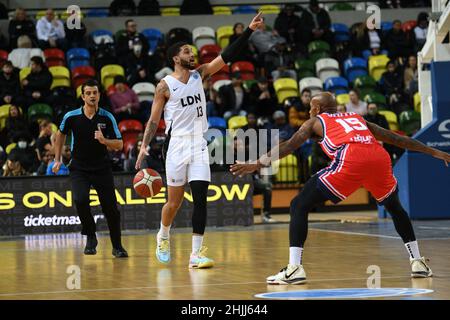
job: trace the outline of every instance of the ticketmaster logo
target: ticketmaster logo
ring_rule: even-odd
[[[35,218],[33,215],[27,216],[24,219],[24,226],[27,227],[52,226],[73,225],[80,225],[81,222],[78,216],[58,216],[54,215],[53,217],[46,217],[41,214]],[[94,215],[94,220],[96,223],[99,218],[104,219],[104,215]]]

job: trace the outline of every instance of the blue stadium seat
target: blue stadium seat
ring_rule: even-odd
[[[113,40],[114,38],[114,36],[112,32],[108,30],[100,29],[93,31],[89,34],[92,38],[104,36],[110,36]]]
[[[382,21],[380,25],[381,27],[382,33],[385,34],[390,30],[393,28],[393,22],[389,21]]]
[[[333,23],[331,28],[334,33],[334,38],[337,43],[347,42],[350,41],[350,32],[348,26],[344,24],[340,23]]]
[[[109,12],[108,9],[91,9],[86,12],[86,17],[107,17],[109,16]]]
[[[70,70],[74,69],[76,67],[85,66],[89,66],[90,64],[90,54],[88,50],[84,48],[71,48],[73,49],[68,50],[66,54],[66,59],[68,63],[68,66]]]
[[[354,57],[356,58],[352,58],[345,60],[344,65],[344,73],[346,76],[349,82],[353,82],[357,77],[366,75],[368,74],[367,69],[367,60],[366,60],[362,58]]]
[[[149,45],[149,54],[153,54],[155,51],[158,45],[158,43],[163,41],[164,36],[162,32],[158,29],[152,28],[143,29],[141,33],[145,36],[148,41]]]
[[[225,119],[220,117],[208,117],[208,124],[210,128],[224,129],[224,131],[227,127],[227,125]]]
[[[256,9],[251,6],[247,5],[242,5],[244,6],[238,6],[232,10],[233,12],[233,14],[253,14],[257,12]]]
[[[372,57],[372,52],[369,50],[365,50],[362,52],[362,56],[363,54],[364,59],[368,60],[371,55]],[[387,55],[387,56],[389,55],[387,50],[381,50],[380,54],[383,55]]]
[[[330,91],[337,95],[342,94],[348,93],[348,89],[349,85],[347,80],[345,78],[341,77],[332,77],[325,80],[324,84],[324,88],[326,91]]]

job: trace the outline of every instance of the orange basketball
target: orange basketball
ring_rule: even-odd
[[[160,192],[160,190],[163,184],[162,179],[158,172],[152,169],[148,168],[147,169],[143,169],[138,172],[135,176],[133,180],[133,186],[137,194],[144,198],[152,197]]]

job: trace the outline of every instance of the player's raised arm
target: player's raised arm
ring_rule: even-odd
[[[370,122],[366,122],[369,129],[377,140],[390,144],[394,145],[401,148],[423,153],[428,154],[436,158],[443,160],[447,166],[450,161],[450,154],[447,153],[428,146],[415,139],[413,139],[407,136],[402,136],[395,133],[391,131],[385,129],[375,124]]]
[[[261,17],[263,13],[259,12],[253,19],[246,30],[243,33],[236,41],[226,47],[222,54],[217,57],[209,63],[204,64],[200,66],[197,70],[199,71],[203,78],[212,75],[220,70],[238,54],[239,54],[247,42],[253,31],[257,29],[261,25],[262,21]]]
[[[151,114],[146,126],[144,134],[143,140],[138,157],[136,161],[135,169],[139,170],[143,159],[148,154],[147,147],[153,138],[156,131],[158,127],[159,122],[161,118],[162,112],[166,103],[170,97],[170,92],[168,87],[165,81],[161,80],[157,86],[151,110]]]

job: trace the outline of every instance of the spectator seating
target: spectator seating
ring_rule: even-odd
[[[233,26],[229,25],[218,27],[216,31],[217,35],[217,42],[219,46],[223,49],[229,44],[229,39],[232,34],[233,36]]]
[[[317,77],[321,79],[322,82],[325,82],[325,80],[331,77],[336,77],[340,76],[339,62],[336,60],[332,58],[323,58],[316,61],[316,73]]]
[[[17,145],[16,143],[11,143],[6,147],[5,151],[8,156],[10,153]]]
[[[248,124],[247,119],[245,116],[234,116],[228,119],[228,128],[233,130],[236,129],[240,128]]]
[[[333,23],[331,27],[332,32],[334,32],[334,39],[336,43],[341,43],[350,41],[350,32],[348,26],[344,24],[340,23]]]
[[[389,125],[389,129],[394,131],[398,131],[399,129],[398,121],[397,116],[394,112],[387,110],[381,110],[380,109],[379,114],[384,115]]]
[[[164,34],[158,29],[153,28],[149,28],[142,30],[142,32],[141,32],[147,40],[149,45],[149,54],[153,54],[160,43],[162,43],[164,39]]]
[[[254,14],[258,11],[255,8],[249,5],[241,5],[236,7],[232,10],[233,12],[233,14]]]
[[[376,92],[370,92],[372,93],[367,93],[364,97],[363,95],[363,100],[367,103],[376,103],[380,110],[386,108],[387,102],[385,96],[380,93]]]
[[[211,77],[211,83],[214,84],[218,81],[221,80],[230,80],[230,69],[228,65],[226,65],[223,67],[217,72],[213,75]]]
[[[326,91],[328,91],[332,92],[336,95],[348,93],[348,87],[349,89],[348,81],[343,77],[329,77],[324,83],[324,87]]]
[[[374,55],[376,56],[371,56],[370,55],[368,64],[369,66],[369,73],[376,81],[380,80],[382,75],[386,70],[386,66],[390,59],[389,59],[387,55]]]
[[[66,55],[69,69],[72,70],[77,67],[84,66],[89,66],[90,64],[90,54],[88,50],[84,48],[72,48],[67,51]]]
[[[242,80],[251,80],[255,79],[255,69],[252,63],[251,62],[243,61],[236,61],[238,62],[234,62],[231,66],[231,73],[240,72]]]
[[[409,111],[404,111],[400,113],[399,118],[399,122],[400,130],[404,131],[407,135],[411,135],[415,133],[416,131],[420,129],[421,125],[421,118],[420,113],[412,110],[407,110]]]
[[[165,8],[161,8],[161,16],[179,16],[180,14],[180,8],[178,7],[167,7]]]
[[[74,89],[78,88],[81,85],[87,80],[90,79],[94,79],[96,74],[94,69],[90,66],[78,66],[80,67],[75,67],[72,71],[72,78],[71,76],[72,81],[72,85]]]
[[[141,122],[137,120],[123,120],[118,124],[118,128],[121,133],[124,140],[134,139],[136,142],[138,134],[143,132],[144,128]]]
[[[243,81],[243,86],[246,91],[250,91],[253,86],[254,85],[258,83],[258,81],[253,79],[253,80],[251,79],[249,80],[247,80]]]
[[[309,57],[314,63],[318,60],[322,58],[328,58],[330,55],[331,50],[330,46],[327,42],[319,40],[311,41],[308,45],[308,49]]]
[[[140,82],[133,85],[132,89],[137,95],[140,102],[145,101],[153,101],[156,89],[154,84],[147,82]]]
[[[312,96],[313,96],[322,91],[323,91],[323,85],[322,81],[318,78],[314,77],[306,77],[299,81],[299,84],[300,92],[303,92],[304,89],[308,89],[311,90]]]
[[[98,45],[108,43],[114,43],[114,38],[113,33],[107,30],[102,29],[98,29],[90,33],[89,36],[96,45]]]
[[[279,169],[276,171],[275,178],[277,182],[298,182],[298,164],[296,156],[291,154],[281,159],[274,162],[274,167]]]
[[[8,52],[4,50],[0,50],[0,68],[2,67],[4,63],[8,60]]]
[[[46,119],[51,120],[53,115],[53,111],[51,107],[47,104],[41,103],[31,105],[28,109],[28,118],[29,122],[33,122],[37,121],[41,119]]]
[[[211,27],[203,26],[201,27],[197,27],[193,29],[192,33],[192,37],[193,43],[197,48],[201,48],[205,45],[215,45],[216,43],[216,38],[215,31]]]
[[[294,79],[288,78],[278,78],[274,83],[274,88],[278,99],[278,103],[280,104],[284,103],[284,100],[288,98],[294,97],[298,97],[299,96],[299,92],[297,83]]]
[[[277,5],[261,5],[258,11],[263,13],[264,14],[279,14],[281,10],[279,6]]]
[[[413,30],[417,25],[417,21],[415,20],[410,20],[402,23],[402,29],[405,33],[409,33],[409,32],[413,31]]]
[[[35,19],[37,21],[41,19],[41,18],[46,16],[46,11],[48,10],[40,10],[36,12]],[[55,13],[55,17],[56,19],[60,19],[59,15],[56,11]]]
[[[300,80],[307,77],[314,77],[316,76],[315,69],[315,64],[313,61],[306,59],[297,59],[295,62],[295,68],[297,72],[298,79]]]
[[[421,100],[420,93],[418,92],[416,93],[415,93],[413,98],[414,106],[414,110],[417,112],[421,112]]]
[[[354,82],[355,79],[360,76],[364,76],[367,75],[367,62],[365,59],[356,57],[354,58],[350,58],[344,61],[344,73],[349,82]]]
[[[71,85],[70,77],[70,73],[68,69],[66,67],[60,66],[53,66],[55,67],[50,67],[49,70],[53,77],[53,81],[51,86],[51,90],[52,89],[56,87],[62,87],[60,86],[66,87],[70,87]]]
[[[210,62],[220,54],[221,50],[221,49],[218,45],[214,44],[208,44],[210,45],[205,45],[200,48],[199,59],[200,57],[200,63],[208,63]]]
[[[59,66],[64,66],[66,65],[65,60],[65,55],[63,51],[57,48],[48,48],[50,49],[45,49],[43,53],[45,58],[46,64],[48,67]]]
[[[382,21],[380,25],[381,27],[382,34],[384,35],[393,28],[393,22],[391,21]]]
[[[31,70],[31,68],[29,67],[25,67],[20,70],[19,75],[20,82],[22,85],[22,81],[30,74]]]
[[[88,9],[86,13],[86,17],[107,17],[109,16],[109,12],[108,9]]]
[[[217,92],[219,92],[219,90],[222,86],[231,84],[232,83],[231,80],[223,79],[222,80],[218,80],[213,83],[213,89]]]
[[[8,59],[9,60],[13,63],[14,67],[21,69],[29,66],[31,57],[35,56],[39,56],[43,58],[45,60],[44,54],[43,53],[41,49],[37,48],[17,48],[12,50],[9,54]]]
[[[67,20],[72,14],[77,14],[77,16],[81,18],[85,18],[86,17],[84,13],[85,12],[79,11],[80,12],[73,11],[71,12],[63,11],[56,14],[59,15],[60,19],[64,21],[63,22]]]
[[[113,64],[110,65],[107,65],[101,68],[101,84],[102,84],[104,88],[108,88],[110,85],[114,83],[114,77],[120,75],[125,77],[125,73],[123,67],[119,65]]]
[[[369,93],[376,91],[377,85],[376,81],[371,77],[371,76],[368,75],[364,76],[360,76],[355,79],[353,84],[354,88],[356,88],[360,90],[360,96],[362,97]]]
[[[193,45],[188,45],[190,46],[193,53],[194,54],[195,64],[198,65],[199,63],[198,51],[197,47]]]
[[[216,15],[232,15],[232,11],[230,7],[224,6],[214,6],[212,7],[213,11],[213,14]]]
[[[330,11],[350,11],[354,10],[354,8],[352,4],[343,2],[338,2],[336,3],[330,7]]]
[[[10,104],[7,104],[0,106],[0,131],[4,129],[6,124],[6,120],[9,116],[9,109],[11,105]]]
[[[350,102],[350,99],[349,94],[343,93],[345,94],[340,94],[336,96],[337,105],[338,104],[340,104],[345,105]]]
[[[169,30],[166,36],[166,43],[167,47],[169,47],[175,43],[180,42],[185,42],[189,44],[193,44],[192,41],[192,37],[191,33],[188,29],[184,28],[177,27]]]
[[[221,131],[223,135],[225,135],[227,127],[227,125],[225,119],[220,117],[208,117],[208,124],[209,128],[213,129],[217,129]]]

